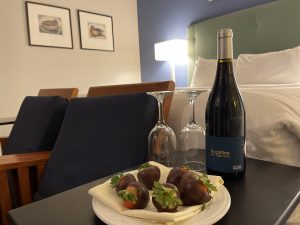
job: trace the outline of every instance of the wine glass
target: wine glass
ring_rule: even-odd
[[[205,162],[206,161],[205,156],[205,130],[196,122],[195,117],[195,101],[198,96],[202,93],[208,91],[204,89],[192,89],[188,90],[184,90],[178,91],[185,95],[188,99],[190,107],[190,117],[189,121],[185,127],[181,131],[179,135],[179,139],[180,149],[178,150],[179,156],[179,164],[188,166],[190,169],[201,172],[205,172],[206,167]]]
[[[158,121],[154,128],[150,131],[148,138],[148,150],[149,160],[155,161],[167,166],[171,166],[173,159],[172,159],[174,151],[176,150],[176,137],[174,131],[168,126],[164,120],[163,113],[163,109],[164,99],[168,94],[172,94],[174,91],[158,91],[154,92],[147,92],[156,98],[158,103],[158,111],[159,109]]]

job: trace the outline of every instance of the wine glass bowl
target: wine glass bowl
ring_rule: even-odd
[[[174,132],[166,123],[164,119],[163,112],[163,108],[164,98],[169,94],[173,94],[173,91],[158,91],[154,92],[147,92],[156,98],[158,103],[158,111],[159,109],[158,122],[154,127],[149,134],[148,139],[148,154],[149,160],[155,161],[167,166],[171,166],[173,161],[173,156],[176,149],[176,137]]]
[[[178,92],[184,94],[187,98],[189,102],[190,108],[190,118],[186,126],[180,131],[179,136],[179,142],[180,148],[177,152],[176,157],[176,163],[180,165],[187,165],[190,169],[201,172],[204,172],[206,168],[205,161],[205,130],[196,122],[195,115],[195,101],[198,96],[202,93],[208,91],[204,89],[185,89]]]
[[[148,147],[149,145],[149,158],[151,161],[155,161],[165,165],[170,166],[172,162],[172,153],[176,147],[176,139],[175,135],[173,131],[170,127],[166,126],[158,125],[154,127],[150,133],[148,138],[149,142]]]

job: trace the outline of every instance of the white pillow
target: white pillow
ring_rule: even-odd
[[[196,62],[195,67],[192,78],[190,87],[211,87],[214,81],[216,73],[217,65],[217,60],[215,59],[207,59],[199,57],[198,56],[198,60]],[[233,69],[235,70],[236,63],[236,59],[234,59],[233,62]]]
[[[261,54],[240,54],[238,58],[235,73],[238,84],[289,84],[300,83],[300,46],[294,48],[281,51],[265,53]]]

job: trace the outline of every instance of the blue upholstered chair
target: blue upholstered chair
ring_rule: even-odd
[[[4,146],[3,150],[3,155],[50,150],[53,148],[57,136],[69,101],[62,97],[56,96],[36,96],[34,97],[25,97],[19,111],[11,132]]]
[[[60,132],[40,183],[35,199],[40,199],[75,187],[119,171],[139,165],[147,160],[147,138],[150,131],[157,121],[157,102],[153,97],[146,94],[132,94],[130,95],[120,95],[100,97],[77,98],[70,101]]]

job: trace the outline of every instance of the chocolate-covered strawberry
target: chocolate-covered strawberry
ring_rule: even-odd
[[[126,174],[124,175],[123,173],[119,173],[115,175],[111,178],[111,180],[110,184],[112,188],[115,188],[118,193],[121,189],[122,190],[126,189],[128,185],[132,182],[136,181],[135,177],[131,174]]]
[[[145,185],[141,184],[143,183],[136,182],[132,182],[127,186],[128,187],[124,190],[119,191],[119,195],[123,201],[124,206],[129,209],[142,209],[146,207],[149,201],[149,192]]]
[[[161,173],[160,174],[160,169],[156,166],[152,165],[148,163],[145,163],[139,167],[139,171],[137,174],[138,181],[142,183],[150,190],[152,190],[155,181],[159,181]]]
[[[179,188],[179,185],[182,178],[186,173],[190,172],[190,171],[189,167],[185,166],[180,166],[182,167],[175,167],[172,169],[170,171],[167,177],[166,183],[170,183],[174,185],[178,188]]]
[[[189,172],[182,177],[178,190],[179,190],[179,194],[180,198],[182,201],[184,206],[189,206],[203,204],[207,202],[212,198],[210,195],[211,190],[216,191],[216,187],[212,184],[211,184],[209,179],[207,175],[200,175],[193,172]]]
[[[182,201],[180,199],[178,194],[178,190],[176,186],[172,184],[167,183],[161,184],[158,182],[154,182],[154,184],[152,196],[152,200],[153,204],[159,213],[160,212],[176,212],[179,205],[182,205]]]

